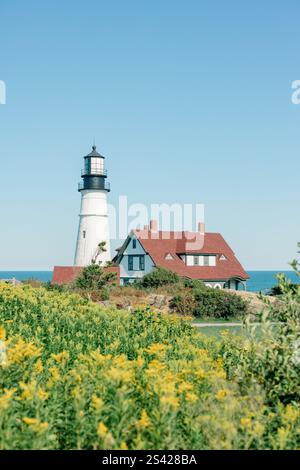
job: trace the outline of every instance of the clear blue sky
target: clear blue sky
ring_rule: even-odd
[[[232,1],[122,0],[49,1],[0,0],[0,77],[7,85],[7,105],[0,105],[0,148],[1,170],[0,199],[1,219],[0,242],[0,269],[49,269],[55,264],[73,264],[80,198],[77,188],[83,156],[89,151],[94,135],[99,150],[105,155],[112,188],[109,199],[115,203],[119,195],[127,194],[130,202],[205,203],[207,230],[222,233],[247,269],[285,269],[288,261],[296,256],[296,244],[300,237],[299,203],[300,195],[300,107],[291,103],[291,82],[300,78],[300,57],[299,1]]]

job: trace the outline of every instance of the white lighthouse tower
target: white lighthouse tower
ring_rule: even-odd
[[[107,176],[107,172],[104,165],[105,158],[96,151],[96,146],[94,145],[91,153],[84,157],[84,168],[81,174],[83,181],[79,183],[78,191],[81,193],[81,207],[79,217],[79,226],[74,264],[77,266],[87,266],[93,261],[104,263],[111,260],[110,253],[110,243],[108,213],[107,199],[107,195],[110,190],[110,187],[106,180]],[[98,246],[100,242],[105,242],[106,251],[98,254]]]

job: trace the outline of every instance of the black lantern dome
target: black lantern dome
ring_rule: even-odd
[[[108,192],[110,191],[110,184],[106,181],[107,175],[107,171],[104,164],[105,157],[96,151],[96,146],[92,145],[92,150],[89,154],[84,157],[84,168],[81,173],[81,177],[83,178],[83,181],[79,183],[78,191],[87,190],[104,190]]]

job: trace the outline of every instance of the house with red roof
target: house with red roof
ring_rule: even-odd
[[[240,288],[246,289],[246,282],[249,277],[231,249],[220,233],[205,232],[205,227],[203,223],[198,224],[198,232],[188,232],[162,231],[158,230],[156,221],[150,221],[150,226],[145,226],[143,230],[132,230],[114,258],[113,263],[118,266],[121,286],[130,283],[140,278],[156,267],[162,267],[170,270],[185,278],[201,280],[209,287],[222,289],[227,288],[236,290]]]

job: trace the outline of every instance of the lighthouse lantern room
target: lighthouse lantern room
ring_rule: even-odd
[[[78,190],[81,194],[81,207],[79,217],[79,224],[74,265],[76,266],[85,266],[91,263],[92,261],[104,263],[110,260],[110,243],[108,214],[107,195],[110,190],[110,186],[107,180],[107,171],[105,168],[105,157],[100,154],[96,151],[95,144],[92,148],[92,152],[84,157],[84,167],[81,173],[82,181],[79,183]],[[106,252],[98,253],[98,244],[105,241],[105,246]]]

